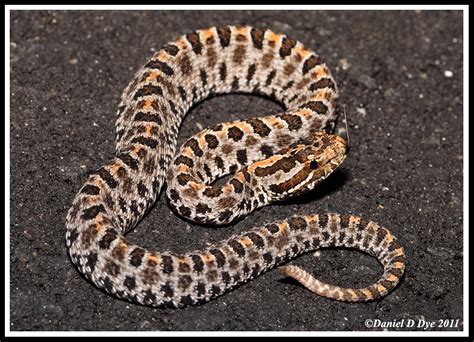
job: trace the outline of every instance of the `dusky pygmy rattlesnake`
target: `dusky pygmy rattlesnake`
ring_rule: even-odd
[[[319,282],[297,266],[283,266],[278,269],[320,295],[342,301],[366,301],[382,297],[397,285],[404,271],[404,251],[391,233],[377,224],[351,215],[329,214],[297,216],[267,224],[204,249],[183,254],[146,250],[129,242],[123,235],[133,228],[155,201],[166,177],[168,184],[167,194],[171,205],[180,215],[199,223],[216,224],[228,223],[268,203],[299,194],[312,188],[338,167],[346,157],[347,147],[344,139],[324,132],[332,130],[335,117],[335,101],[338,95],[336,84],[325,63],[315,54],[293,39],[270,31],[244,26],[227,26],[196,31],[181,37],[156,53],[138,72],[124,91],[118,112],[115,158],[92,174],[76,196],[67,217],[67,244],[72,261],[87,278],[100,288],[118,297],[145,305],[178,307],[205,302],[300,254],[323,247],[343,247],[356,248],[375,256],[384,267],[383,277],[376,283],[362,289],[347,289]],[[185,143],[174,158],[178,132],[182,119],[192,105],[212,94],[231,92],[257,93],[270,96],[283,104],[287,110],[281,114],[220,124],[198,133]],[[230,173],[236,173],[224,186],[211,184],[218,178]]]

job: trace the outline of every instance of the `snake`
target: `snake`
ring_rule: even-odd
[[[116,117],[115,155],[109,162],[91,173],[73,200],[66,219],[66,243],[71,261],[88,280],[104,291],[120,299],[147,306],[176,308],[205,303],[275,268],[316,294],[331,299],[348,302],[366,302],[382,298],[397,286],[404,274],[405,258],[403,247],[389,230],[372,221],[354,215],[331,213],[294,216],[255,227],[205,248],[184,253],[150,250],[130,242],[125,236],[145,215],[155,202],[165,182],[169,205],[178,216],[201,225],[227,225],[270,203],[279,202],[312,190],[342,164],[350,149],[345,139],[331,133],[335,125],[338,87],[326,63],[315,53],[293,38],[270,30],[241,25],[231,25],[198,30],[181,36],[158,51],[139,69],[123,92]],[[344,248],[355,249],[375,257],[383,267],[384,273],[377,282],[362,288],[345,288],[323,282],[298,266],[287,264],[294,257],[323,248]],[[194,105],[212,96],[229,93],[257,94],[278,101],[285,109],[280,113],[214,125],[192,136],[178,150],[177,139],[182,120]],[[216,181],[226,176],[229,180],[223,184]]]

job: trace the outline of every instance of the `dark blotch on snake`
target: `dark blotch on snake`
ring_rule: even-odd
[[[161,286],[161,292],[167,297],[173,297],[174,293],[173,289],[170,283],[168,281],[166,284]]]
[[[203,193],[205,196],[213,198],[213,197],[217,197],[221,195],[222,194],[222,190],[221,187],[215,186],[208,186]]]
[[[166,51],[169,55],[174,56],[176,56],[179,51],[179,48],[177,46],[170,44],[169,44],[164,47],[164,51]]]
[[[161,87],[157,85],[148,84],[141,87],[141,88],[137,90],[134,96],[135,101],[136,100],[141,97],[145,96],[156,95],[163,95],[162,89]]]
[[[174,74],[174,70],[167,64],[161,61],[157,60],[152,60],[146,64],[145,67],[145,68],[156,69],[160,70],[160,71],[169,76],[171,76]]]
[[[238,179],[234,178],[229,182],[234,188],[234,190],[237,194],[242,193],[243,189],[243,183],[241,183]]]
[[[193,32],[186,35],[186,38],[190,43],[194,52],[197,54],[201,54],[201,53],[203,46],[200,40],[199,36],[197,32]]]
[[[237,127],[233,126],[229,128],[227,134],[230,139],[232,139],[237,142],[241,140],[244,134],[244,132],[240,129]]]
[[[285,57],[290,55],[292,50],[296,44],[296,41],[290,38],[286,37],[285,36],[282,40],[282,44],[279,53],[281,58],[285,58]]]
[[[105,234],[99,242],[99,247],[102,249],[109,249],[111,243],[117,239],[117,232],[111,228],[110,228],[106,230]]]
[[[196,206],[196,212],[199,214],[204,214],[208,212],[211,212],[211,209],[207,204],[203,203],[198,203]]]
[[[318,80],[318,81],[311,84],[309,88],[312,91],[314,91],[325,88],[329,88],[333,90],[335,90],[335,85],[333,81],[329,78],[325,78]]]
[[[197,255],[192,255],[191,258],[194,264],[193,269],[195,272],[200,273],[203,271],[204,267],[204,263],[201,256]]]
[[[124,286],[128,288],[129,290],[133,290],[136,286],[136,281],[134,277],[132,277],[126,276],[124,282]]]
[[[239,257],[243,257],[244,256],[246,251],[242,244],[236,240],[232,240],[228,242],[228,245],[236,252]]]
[[[251,37],[254,47],[258,49],[262,49],[263,45],[263,41],[265,32],[257,28],[252,28],[250,32]]]
[[[162,255],[161,257],[162,261],[161,268],[162,266],[163,273],[168,274],[168,275],[172,273],[173,273],[174,268],[173,265],[173,259],[171,256],[167,255]]]
[[[220,67],[219,69],[219,73],[221,81],[225,81],[227,74],[227,69],[226,64],[227,63],[223,62]]]
[[[145,250],[141,248],[137,247],[130,253],[130,264],[135,267],[139,267],[142,263],[142,260],[145,254]]]
[[[219,142],[216,136],[211,134],[206,134],[204,137],[207,144],[209,148],[214,149],[219,145]]]
[[[295,216],[297,217],[292,217],[289,219],[288,220],[288,224],[291,230],[305,230],[307,227],[307,223],[305,219],[301,217],[299,217]]]
[[[299,107],[302,108],[306,108],[312,110],[312,111],[320,114],[324,114],[328,111],[328,107],[321,101],[309,101]]]
[[[228,46],[229,46],[231,34],[231,31],[229,27],[225,26],[226,27],[221,27],[217,28],[217,31],[220,42],[222,47],[224,48]]]
[[[84,210],[81,218],[84,220],[89,220],[93,219],[100,213],[105,212],[105,209],[103,205],[101,204],[100,204],[88,208]]]
[[[313,54],[304,62],[303,69],[303,75],[304,75],[317,65],[321,64],[322,62],[319,56]]]
[[[225,263],[226,259],[224,254],[221,250],[217,249],[211,249],[209,252],[216,258],[216,262],[218,267],[223,267]]]
[[[94,185],[88,184],[81,189],[81,193],[87,194],[90,195],[98,195],[100,191],[100,188]]]

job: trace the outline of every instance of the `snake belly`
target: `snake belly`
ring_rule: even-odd
[[[347,301],[367,301],[383,297],[399,283],[405,268],[403,248],[389,231],[375,223],[352,215],[330,214],[296,216],[257,227],[201,250],[180,254],[169,251],[147,250],[128,241],[124,235],[136,225],[155,201],[166,179],[168,183],[167,193],[171,205],[178,214],[199,223],[228,223],[262,206],[309,190],[335,170],[346,156],[346,145],[344,139],[325,133],[332,130],[335,119],[335,102],[338,96],[337,86],[327,66],[319,56],[288,36],[248,26],[225,26],[198,30],[183,36],[163,47],[138,71],[123,93],[117,116],[115,158],[91,174],[74,199],[67,216],[66,241],[71,260],[86,277],[98,287],[117,297],[141,304],[153,306],[178,307],[206,302],[301,254],[324,247],[342,247],[355,248],[375,256],[384,267],[384,273],[378,282],[362,289],[343,288],[321,282],[297,266],[287,265],[279,268],[283,273],[296,279],[313,292],[332,299]],[[185,115],[194,104],[212,95],[236,92],[262,94],[282,103],[285,108],[283,113],[217,125],[197,134],[186,142],[175,157],[179,128]],[[223,186],[211,185],[216,179],[227,174],[236,175]]]

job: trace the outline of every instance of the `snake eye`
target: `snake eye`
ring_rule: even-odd
[[[313,159],[310,163],[310,169],[313,169],[314,170],[318,168],[318,163],[314,160]]]

